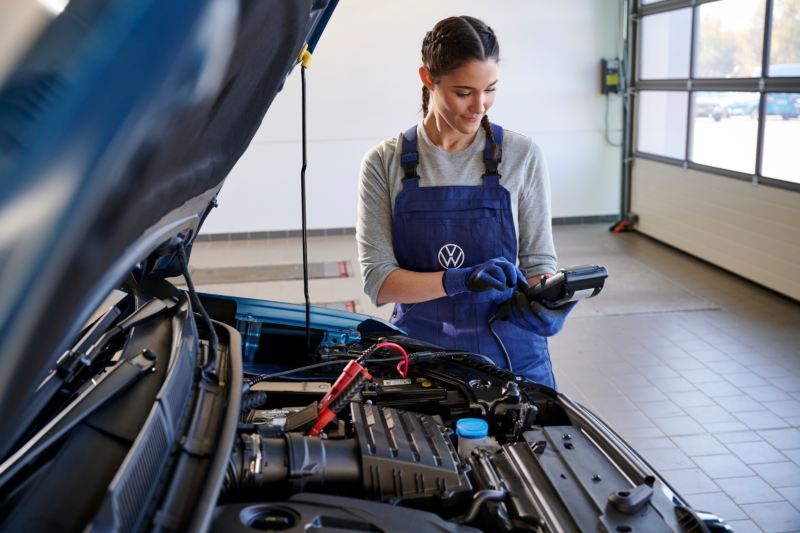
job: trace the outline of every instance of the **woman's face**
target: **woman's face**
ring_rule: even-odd
[[[474,134],[480,126],[481,120],[495,100],[495,90],[497,82],[498,66],[496,60],[490,59],[485,61],[473,60],[443,75],[437,80],[432,80],[426,67],[420,67],[420,75],[424,84],[428,87],[431,95],[431,103],[430,110],[438,115],[448,125],[462,134]]]

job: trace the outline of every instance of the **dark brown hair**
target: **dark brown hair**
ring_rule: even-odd
[[[490,59],[499,62],[499,44],[493,30],[481,20],[467,15],[442,19],[426,34],[422,44],[422,62],[430,73],[433,82],[437,83],[440,77],[460,67],[471,60],[486,61]],[[481,125],[492,143],[495,158],[499,152],[488,117],[483,115]],[[427,115],[430,98],[429,89],[423,85],[422,92],[422,106],[423,118]]]

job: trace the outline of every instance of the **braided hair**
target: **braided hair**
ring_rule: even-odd
[[[435,83],[443,75],[473,60],[486,61],[490,59],[499,62],[499,44],[493,30],[481,20],[468,16],[459,16],[444,19],[438,22],[431,31],[427,32],[422,44],[422,60]],[[500,153],[495,139],[488,117],[485,113],[481,120],[481,125],[492,144],[494,157]],[[428,113],[430,98],[430,91],[423,84],[422,91],[422,107],[423,119]]]

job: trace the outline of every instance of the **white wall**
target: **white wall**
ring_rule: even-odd
[[[372,146],[419,121],[420,85],[417,75],[422,37],[437,21],[446,16],[468,14],[485,20],[497,33],[501,47],[501,66],[497,100],[489,116],[493,121],[532,137],[544,149],[550,167],[553,195],[553,217],[613,214],[619,212],[620,184],[620,151],[604,141],[605,97],[599,94],[599,58],[619,56],[619,2],[615,0],[572,0],[566,1],[412,0],[393,2],[366,0],[342,0],[320,42],[307,74],[308,88],[308,228],[355,227],[358,171],[362,155]],[[296,229],[300,227],[300,75],[296,69],[275,100],[251,146],[233,170],[219,198],[220,206],[206,221],[203,233],[216,233]],[[613,141],[621,138],[619,97],[612,97],[610,117]]]
[[[749,182],[638,158],[634,162],[632,185],[632,211],[640,217],[637,226],[639,231],[800,301],[800,194],[766,186],[754,186]]]

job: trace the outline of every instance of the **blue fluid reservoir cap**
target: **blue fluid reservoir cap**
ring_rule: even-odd
[[[485,420],[477,418],[464,418],[457,421],[456,426],[456,432],[459,437],[474,439],[482,438],[488,436],[488,425]]]

